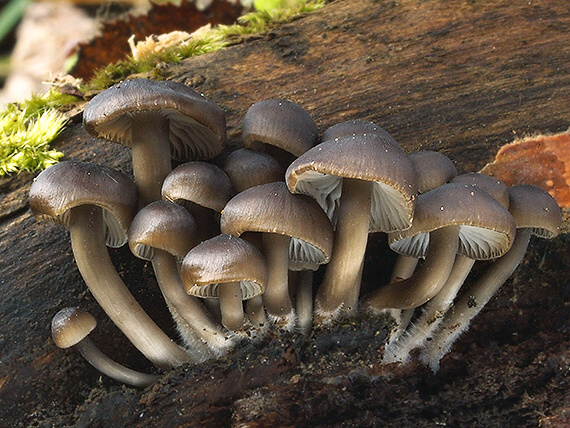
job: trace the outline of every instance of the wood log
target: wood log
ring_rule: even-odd
[[[34,174],[24,174],[0,181],[0,257],[2,261],[0,280],[0,426],[61,425],[127,426],[160,425],[231,426],[302,426],[307,425],[432,426],[437,423],[458,426],[563,426],[570,416],[568,362],[570,309],[568,305],[570,248],[565,234],[552,242],[533,241],[524,264],[474,323],[471,330],[444,360],[437,375],[418,365],[380,365],[380,357],[387,328],[378,320],[365,319],[315,333],[307,342],[295,337],[276,337],[261,344],[243,346],[227,358],[207,365],[177,369],[147,391],[136,391],[99,377],[80,357],[57,349],[49,337],[50,318],[63,306],[80,305],[94,313],[101,324],[91,336],[108,355],[137,370],[152,370],[104,317],[85,288],[73,261],[66,232],[57,226],[36,223],[27,207],[25,198]],[[282,97],[298,102],[315,118],[321,132],[334,123],[350,119],[368,119],[388,130],[408,152],[423,149],[438,150],[452,158],[461,172],[476,171],[492,160],[499,147],[522,135],[566,131],[570,120],[570,12],[566,0],[508,1],[337,0],[315,12],[277,27],[258,37],[248,37],[219,52],[160,66],[162,76],[191,85],[223,106],[227,114],[230,148],[240,146],[241,121],[250,105],[260,99]],[[129,153],[125,149],[87,136],[77,117],[55,144],[69,159],[88,160],[130,172]],[[124,249],[111,252],[117,267],[145,308],[167,329],[172,328],[149,267]],[[376,240],[367,256],[364,281],[373,285],[390,275],[389,255]]]

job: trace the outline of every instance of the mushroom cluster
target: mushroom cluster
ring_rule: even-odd
[[[315,122],[300,105],[285,99],[267,99],[251,105],[242,124],[242,147],[227,154],[225,115],[219,106],[181,83],[133,79],[118,84],[95,96],[86,106],[83,117],[85,129],[94,136],[131,147],[134,180],[120,172],[91,163],[63,161],[40,173],[30,188],[29,202],[36,219],[57,221],[69,229],[74,257],[85,283],[106,314],[145,357],[163,371],[187,362],[199,362],[226,354],[238,341],[264,337],[271,328],[308,335],[312,328],[360,313],[372,316],[391,314],[395,326],[385,349],[384,362],[407,361],[413,348],[422,347],[421,360],[436,370],[440,360],[473,317],[507,279],[523,257],[531,234],[552,239],[559,231],[562,213],[551,196],[536,186],[523,185],[510,188],[483,174],[458,175],[452,162],[443,154],[426,151],[407,155],[391,135],[371,122],[356,120],[335,124],[320,136]],[[177,342],[161,330],[134,298],[113,265],[107,249],[127,244],[134,255],[151,263],[165,302],[181,335]],[[118,380],[138,387],[156,382],[157,376],[132,371],[101,354],[87,336],[95,326],[94,318],[78,308],[67,308],[54,316],[52,332],[57,346],[77,348],[97,369]],[[359,298],[369,233],[386,232],[390,248],[399,254],[390,282]],[[496,260],[466,293],[458,293],[476,260]],[[321,284],[315,284],[313,273],[323,268]]]

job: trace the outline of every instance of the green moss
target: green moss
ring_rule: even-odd
[[[72,102],[76,98],[62,94],[55,90],[52,90],[43,96],[35,96],[21,104],[10,104],[4,111],[0,112],[0,177],[23,171],[33,171],[46,168],[56,162],[62,157],[62,153],[49,148],[49,144],[62,130],[66,122],[66,117],[55,109],[60,106]]]
[[[63,94],[53,87],[48,93],[42,96],[35,96],[22,103],[9,105],[4,111],[0,111],[0,177],[14,173],[44,169],[56,162],[64,154],[49,148],[49,143],[61,132],[67,120],[57,109],[76,100],[73,96]],[[325,0],[300,0],[290,7],[277,9],[257,11],[243,15],[236,24],[215,26],[193,39],[187,45],[165,50],[137,61],[130,56],[97,72],[93,79],[80,88],[85,94],[103,90],[132,75],[142,73],[150,73],[152,78],[161,79],[160,72],[157,65],[163,63],[175,63],[187,58],[215,51],[237,42],[239,36],[263,33],[276,24],[290,21],[305,13],[316,10],[324,6]]]

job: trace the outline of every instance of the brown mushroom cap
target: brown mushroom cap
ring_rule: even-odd
[[[223,170],[215,165],[209,163],[196,161],[183,164],[172,170],[167,176],[162,186],[162,195],[164,199],[184,205],[187,202],[191,202],[200,206],[211,209],[217,212],[221,212],[227,202],[230,200],[234,193],[230,180]]]
[[[455,183],[448,183],[419,196],[414,220],[411,228],[390,234],[388,238],[390,247],[396,252],[418,258],[425,255],[429,242],[429,232],[446,226],[455,225],[460,226],[460,238],[459,253],[473,259],[486,260],[498,257],[505,253],[511,246],[515,233],[515,226],[514,221],[508,210],[485,192],[473,186]],[[422,242],[416,246],[416,250],[409,250],[413,242],[418,240]]]
[[[560,208],[554,199],[549,193],[537,186],[526,184],[511,186],[508,191],[510,199],[509,210],[515,220],[517,228],[531,228],[533,233],[540,237],[550,239],[555,237],[560,233],[561,221],[562,217]]]
[[[139,113],[153,113],[167,118],[171,147],[171,157],[176,160],[207,159],[214,157],[223,151],[226,137],[224,112],[219,106],[187,86],[176,82],[168,81],[155,81],[137,78],[121,82],[96,95],[87,105],[83,117],[83,122],[87,131],[96,137],[114,141],[129,147],[133,144],[131,139],[132,129]]]
[[[183,261],[182,268],[182,279],[188,294],[206,298],[218,298],[218,287],[219,283],[239,282],[243,300],[248,300],[263,293],[267,279],[267,272],[264,258],[256,247],[241,238],[229,235],[220,235],[201,243],[188,252]]]
[[[129,246],[134,255],[145,260],[152,260],[155,248],[162,250],[179,258],[183,258],[191,248],[196,245],[196,224],[190,213],[181,206],[167,201],[156,201],[141,209],[134,218],[129,231]]]
[[[276,182],[253,187],[240,193],[230,200],[222,212],[221,221],[221,227],[222,233],[238,236],[245,232],[259,232],[280,234],[304,241],[307,249],[317,255],[321,262],[325,263],[329,260],[332,249],[332,231],[330,222],[326,215],[317,203],[308,196],[291,194],[284,182]]]
[[[409,157],[413,164],[417,174],[418,192],[425,193],[443,184],[448,182],[457,175],[457,171],[453,163],[448,157],[441,153],[433,151],[419,151],[410,154]]]
[[[318,130],[314,121],[306,111],[295,102],[283,99],[268,99],[257,102],[250,107],[244,119],[242,133],[242,139],[244,147],[259,150],[268,146],[276,147],[295,156],[299,156],[317,143],[318,139]]]
[[[88,312],[76,307],[68,307],[61,310],[53,317],[51,326],[52,336],[55,343],[59,348],[68,348],[76,345],[87,337],[97,325],[96,319]]]
[[[127,231],[136,212],[137,202],[137,192],[135,184],[127,175],[112,169],[90,163],[71,161],[62,161],[41,172],[34,181],[29,194],[29,203],[37,221],[50,220],[68,226],[69,216],[68,210],[83,205],[96,205],[104,210],[104,215],[107,245],[111,247],[119,247],[127,243]]]
[[[326,141],[316,146],[294,161],[286,171],[286,181],[291,192],[310,195],[320,203],[334,223],[334,210],[339,201],[342,178],[350,178],[373,182],[370,230],[387,232],[404,229],[410,227],[414,213],[417,190],[416,177],[412,163],[402,149],[383,138],[371,134],[367,134]]]

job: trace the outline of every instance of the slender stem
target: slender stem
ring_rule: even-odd
[[[278,320],[285,320],[292,315],[292,305],[288,289],[288,279],[289,247],[290,237],[283,235],[271,233],[265,233],[262,238],[263,242],[264,254],[266,258],[268,271],[268,279],[263,296],[263,301],[269,316],[272,316]]]
[[[442,321],[444,314],[447,312],[459,290],[473,267],[475,260],[462,255],[458,254],[449,277],[442,288],[426,305],[421,315],[414,323],[406,333],[395,342],[391,342],[389,346],[386,346],[384,362],[405,361],[409,358],[409,353],[414,349],[422,346],[427,339],[431,337],[432,333],[436,330]]]
[[[315,304],[317,313],[326,318],[333,317],[337,314],[346,297],[350,295],[354,296],[359,294],[360,283],[358,279],[366,248],[370,224],[370,213],[372,186],[372,182],[343,178],[343,187],[339,205],[334,245],[330,261],[326,268],[323,280],[317,292]]]
[[[218,283],[218,293],[220,302],[220,306],[222,318],[222,323],[228,330],[238,330],[243,327],[244,323],[243,298],[239,282]]]
[[[313,313],[313,271],[311,270],[298,271],[295,298],[295,305],[297,316],[297,327],[300,333],[306,336],[310,333],[312,327]]]
[[[245,305],[247,317],[251,322],[255,328],[259,329],[263,329],[267,327],[267,319],[265,314],[265,310],[263,306],[263,300],[262,295],[258,295],[246,301]]]
[[[428,252],[422,265],[409,279],[389,284],[373,292],[365,298],[366,304],[373,311],[378,311],[388,308],[395,308],[404,309],[417,307],[425,303],[436,295],[445,283],[452,269],[458,248],[459,226],[447,226],[431,232]]]
[[[523,259],[526,252],[532,231],[530,228],[522,228],[518,230],[512,246],[508,252],[492,264],[479,280],[467,291],[448,313],[441,324],[440,330],[434,336],[428,347],[423,351],[421,359],[435,371],[439,368],[439,360],[448,352],[452,345],[462,332],[466,331],[471,321],[481,310],[488,301],[512,274]]]
[[[133,344],[138,349],[151,361],[158,366],[165,369],[180,365],[189,360],[189,355],[166,335],[150,318],[129,291],[115,269],[109,256],[105,243],[102,212],[100,208],[90,205],[74,207],[70,212],[70,221],[69,228],[73,252],[78,267],[87,286],[104,311]]]
[[[411,257],[403,255],[398,255],[391,276],[391,282],[397,281],[408,278],[412,276],[417,266],[419,259],[414,257]]]
[[[157,119],[156,114],[149,114],[145,117],[140,117],[132,128],[132,153],[133,171],[137,187],[139,191],[139,206],[143,207],[154,201],[161,200],[161,189],[163,181],[172,168],[170,150],[168,123],[165,119]]]
[[[94,367],[102,373],[111,378],[126,384],[137,387],[146,387],[156,382],[160,377],[156,375],[142,373],[128,368],[116,362],[101,352],[88,336],[74,346],[87,361]]]
[[[186,294],[178,270],[177,262],[175,257],[167,252],[155,248],[152,263],[159,286],[165,299],[174,310],[179,317],[191,328],[191,335],[196,335],[212,349],[218,356],[226,352],[228,348],[232,346],[233,342],[225,336],[224,332],[208,315],[198,298]]]

